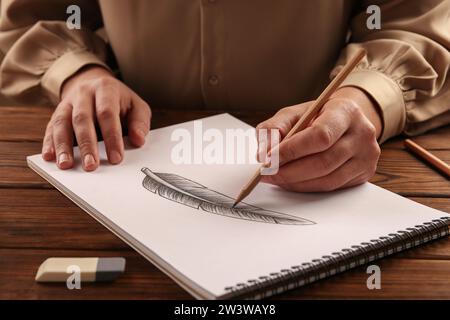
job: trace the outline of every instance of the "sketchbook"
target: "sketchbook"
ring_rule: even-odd
[[[195,297],[200,299],[263,298],[316,281],[432,240],[448,235],[449,218],[447,214],[414,202],[369,183],[336,192],[311,194],[289,192],[261,182],[244,202],[232,209],[234,198],[259,164],[253,163],[230,164],[226,163],[201,164],[194,161],[189,164],[174,164],[172,153],[177,142],[172,134],[177,128],[191,134],[197,143],[208,143],[198,133],[194,121],[151,131],[143,147],[137,149],[126,147],[124,162],[117,166],[108,165],[103,143],[99,143],[102,165],[93,173],[84,172],[79,164],[73,170],[60,171],[54,163],[43,161],[40,154],[27,157],[29,166],[80,207],[160,269]],[[229,129],[255,130],[227,113],[201,119],[202,131],[213,129],[216,135],[226,135]],[[254,133],[248,143],[249,150],[256,150],[256,141]],[[76,159],[79,163],[78,149],[74,151]]]

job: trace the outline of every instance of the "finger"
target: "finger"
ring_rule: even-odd
[[[130,141],[133,145],[137,147],[142,146],[145,142],[145,137],[148,133],[150,129],[151,110],[147,103],[146,103],[140,98],[136,94],[132,98],[132,105],[127,117],[128,125],[128,134]]]
[[[258,147],[257,151],[256,158],[258,162],[265,162],[266,160],[266,155],[269,150],[268,147],[268,141],[271,140],[269,136],[270,134],[270,130],[274,130],[273,129],[269,129],[261,128],[262,129],[257,129],[257,139]]]
[[[327,192],[336,190],[343,187],[350,181],[361,174],[362,169],[360,164],[356,161],[354,159],[350,159],[344,164],[336,170],[325,176],[318,178],[291,184],[284,184],[279,186],[285,189],[298,192]]]
[[[272,117],[258,124],[256,128],[256,131],[258,143],[258,150],[257,157],[258,161],[263,161],[263,158],[268,151],[275,147],[279,143],[272,144],[271,134],[271,130],[278,130],[280,139],[283,139],[300,118],[310,105],[312,103],[306,103],[297,105],[284,108],[280,110]]]
[[[340,188],[344,189],[342,188],[347,188],[355,186],[362,184],[366,182],[370,179],[366,174],[360,174],[345,184]]]
[[[73,109],[72,118],[72,123],[80,151],[83,168],[86,171],[93,171],[99,166],[99,160],[97,144],[97,139],[94,122],[94,99],[93,95],[84,91],[78,93]]]
[[[287,139],[282,141],[274,152],[279,152],[279,160],[281,165],[299,158],[327,150],[336,143],[349,128],[351,124],[354,111],[353,106],[335,101],[329,101],[324,107],[324,111],[316,118],[310,126]]]
[[[284,137],[300,118],[310,105],[310,101],[309,103],[305,103],[298,105],[287,107],[281,109],[272,117],[264,121],[257,125],[256,129],[278,129],[282,137]]]
[[[377,151],[375,148],[375,154],[373,155],[369,155],[369,158],[365,157],[355,157],[356,159],[355,160],[360,162],[365,168],[365,170],[360,174],[356,176],[351,180],[344,185],[343,188],[358,185],[364,183],[368,181],[376,174],[378,157],[379,157],[379,146]]]
[[[120,119],[120,98],[118,92],[114,90],[108,90],[104,87],[97,90],[95,98],[95,106],[97,119],[99,123],[103,138],[109,162],[112,164],[117,164],[121,162],[123,158],[124,147],[122,135],[122,129]]]
[[[52,138],[54,145],[55,152],[57,161],[57,166],[61,169],[65,170],[71,168],[73,165],[73,132],[71,118],[72,110],[72,106],[67,104],[63,104],[58,106],[53,118],[52,123]]]
[[[52,135],[53,134],[51,121],[49,122],[46,128],[46,129],[43,141],[42,151],[42,155],[43,159],[47,161],[51,161],[55,160],[55,152],[53,140]]]
[[[305,181],[322,177],[328,175],[340,167],[350,159],[354,155],[352,142],[354,141],[349,137],[344,137],[329,149],[322,152],[307,156],[288,163],[280,167],[278,171],[275,175],[267,175],[262,177],[263,181],[275,184],[294,184]]]
[[[256,156],[258,162],[266,163],[270,161],[267,155],[273,147],[279,144],[281,140],[281,135],[278,129],[271,129],[259,128],[257,138],[258,143],[258,147]]]

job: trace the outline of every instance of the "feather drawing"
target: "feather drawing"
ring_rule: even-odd
[[[175,174],[154,172],[147,168],[142,168],[141,171],[146,175],[142,184],[144,188],[162,197],[180,204],[205,211],[210,213],[233,218],[265,223],[295,225],[311,225],[316,223],[303,218],[261,208],[244,203],[240,203],[234,208],[232,208],[235,199],[210,189],[198,183]]]

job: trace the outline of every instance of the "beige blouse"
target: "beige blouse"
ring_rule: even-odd
[[[379,104],[383,119],[382,141],[400,133],[417,134],[450,122],[450,0],[378,0],[362,1],[340,0],[166,0],[56,0],[3,0],[1,4],[0,35],[0,49],[5,55],[0,71],[1,91],[8,96],[27,103],[57,103],[63,82],[84,66],[94,64],[120,69],[122,80],[152,105],[170,108],[200,108],[236,110],[274,110],[315,98],[333,75],[337,72],[357,48],[364,47],[368,53],[367,59],[348,77],[345,85],[355,86],[367,92]],[[73,4],[81,6],[82,30],[69,30],[66,25],[67,7]],[[369,30],[366,26],[367,14],[366,9],[369,4],[378,4],[381,8],[381,30]],[[107,37],[100,37],[102,28]]]

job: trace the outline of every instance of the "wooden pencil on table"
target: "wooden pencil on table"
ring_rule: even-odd
[[[310,107],[297,122],[283,139],[283,140],[287,139],[298,132],[306,128],[309,124],[320,111],[324,104],[329,100],[332,95],[339,87],[350,73],[358,64],[367,52],[363,49],[357,50],[357,52],[330,83]],[[262,165],[255,173],[247,184],[242,188],[233,205],[233,208],[246,197],[247,197],[260,181],[261,177],[261,170],[264,165]]]
[[[407,138],[404,142],[405,147],[413,153],[420,157],[421,158],[426,162],[447,176],[447,178],[450,178],[450,166],[442,160],[437,157],[413,141]]]

